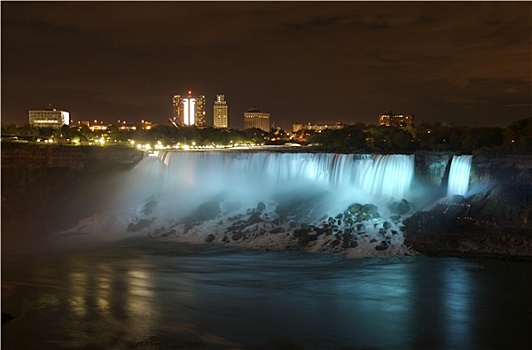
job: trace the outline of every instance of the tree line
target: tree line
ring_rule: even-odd
[[[449,122],[440,122],[433,124],[426,123],[413,127],[403,127],[367,126],[363,124],[350,125],[338,130],[326,130],[319,133],[314,133],[310,138],[311,142],[318,144],[322,150],[334,152],[398,152],[433,151],[448,151],[469,153],[480,152],[532,153],[532,117],[514,121],[507,128],[493,127],[477,127],[459,126]]]
[[[512,122],[506,128],[494,127],[477,127],[459,126],[449,122],[425,123],[418,126],[396,127],[369,125],[359,123],[334,130],[327,129],[320,132],[304,130],[293,133],[288,133],[281,129],[273,129],[268,132],[255,128],[246,130],[187,127],[176,128],[170,125],[158,125],[149,130],[141,129],[123,131],[113,124],[104,131],[91,131],[86,125],[76,126],[64,126],[60,129],[44,128],[37,128],[27,125],[20,127],[2,124],[2,140],[23,139],[30,142],[42,139],[52,139],[54,143],[69,144],[99,144],[99,140],[104,139],[107,145],[132,145],[132,140],[136,143],[158,143],[166,145],[186,144],[200,146],[228,146],[246,144],[256,145],[298,143],[319,151],[343,153],[370,152],[384,153],[425,151],[448,151],[469,153],[478,152],[532,153],[532,116]]]

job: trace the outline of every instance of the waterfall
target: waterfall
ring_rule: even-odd
[[[344,195],[355,195],[366,196],[360,200],[367,201],[378,198],[398,200],[407,197],[414,172],[414,155],[364,155],[342,154],[303,153],[253,152],[189,152],[155,151],[152,157],[146,157],[145,160],[152,170],[156,180],[164,187],[162,191],[190,197],[206,196],[221,192],[239,193],[243,196],[262,195],[276,191],[308,191],[312,188],[318,188]],[[153,170],[155,165],[151,164],[156,159],[164,169]]]
[[[467,194],[469,183],[470,171],[471,167],[472,155],[463,155],[459,156],[455,155],[452,159],[450,168],[447,193],[447,196],[457,195],[461,195],[465,196]]]
[[[126,231],[137,232],[149,226],[158,231],[174,226],[176,222],[190,215],[211,215],[214,207],[224,213],[236,213],[235,219],[253,210],[261,203],[268,208],[272,221],[278,213],[274,210],[279,205],[284,215],[314,222],[321,220],[324,216],[342,214],[352,203],[373,204],[379,208],[379,214],[387,215],[388,205],[405,199],[411,201],[412,192],[410,188],[414,171],[414,155],[393,155],[347,154],[229,151],[158,151],[147,154],[131,171],[120,175],[120,181],[113,184],[113,191],[109,195],[102,210],[105,215],[96,214],[79,224],[73,231],[78,232],[113,232],[117,234]],[[228,225],[233,219],[226,218],[218,221],[208,221],[211,226],[202,228],[202,233],[217,233],[220,225]]]

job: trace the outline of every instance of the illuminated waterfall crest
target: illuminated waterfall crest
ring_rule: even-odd
[[[447,193],[447,196],[458,195],[466,195],[468,190],[470,174],[471,167],[472,155],[462,155],[458,156],[454,155],[452,159],[450,168]]]
[[[396,199],[405,198],[408,194],[414,171],[414,155],[364,155],[342,154],[301,153],[247,152],[242,153],[230,152],[180,152],[156,151],[151,159],[159,159],[166,169],[164,174],[157,170],[160,181],[164,183],[165,191],[180,190],[192,190],[195,195],[202,192],[233,191],[243,190],[247,193],[258,193],[287,189],[291,190],[310,185],[340,192],[356,190],[374,197],[390,199],[392,197]]]
[[[408,193],[414,172],[414,155],[373,155],[372,162],[364,162],[364,169],[359,184],[362,188],[370,189],[371,193],[377,196],[386,197],[391,197],[397,199],[404,198]]]

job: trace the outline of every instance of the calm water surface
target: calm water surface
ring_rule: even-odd
[[[292,252],[246,251],[211,245],[191,245],[137,238],[104,244],[82,244],[83,248],[64,247],[2,251],[2,310],[16,317],[2,324],[2,349],[527,349],[532,340],[532,268],[529,262],[412,257],[385,259],[346,260],[340,257]]]

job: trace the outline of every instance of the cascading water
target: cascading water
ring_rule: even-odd
[[[470,174],[471,167],[472,155],[455,155],[452,159],[450,169],[448,183],[447,196],[457,195],[461,195],[465,196],[468,190]]]
[[[402,245],[404,238],[401,234],[401,216],[411,211],[412,192],[410,188],[414,173],[414,155],[366,155],[344,154],[220,151],[156,151],[146,156],[134,169],[121,177],[119,185],[114,190],[102,212],[84,220],[76,227],[65,233],[86,234],[100,234],[104,238],[124,237],[124,233],[169,237],[186,242],[210,242],[244,244],[281,250],[293,244],[308,245],[307,249],[318,251],[358,248],[355,253],[361,256],[374,256],[376,251],[400,255],[408,254],[408,248]]]
[[[186,196],[188,201],[197,198],[205,198],[223,192],[260,200],[272,192],[289,191],[309,191],[314,188],[336,193],[340,197],[348,197],[351,202],[362,196],[362,201],[400,199],[408,197],[414,170],[414,155],[364,155],[342,154],[256,152],[178,152],[156,151],[153,157],[147,157],[139,167],[148,167],[153,174],[152,180],[163,183],[163,192],[174,193],[176,197]],[[152,164],[158,160],[159,168]]]

